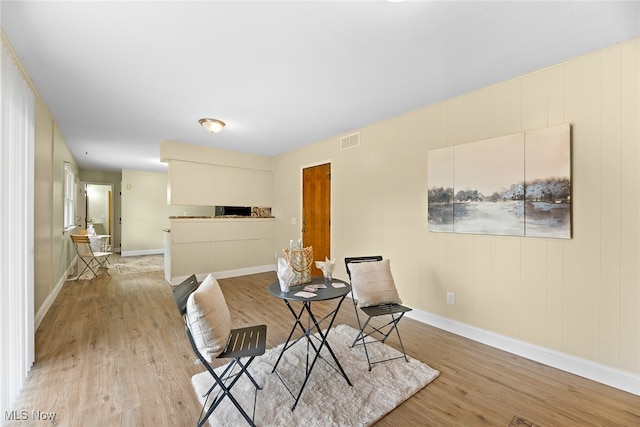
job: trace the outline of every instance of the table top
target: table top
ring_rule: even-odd
[[[311,282],[291,287],[289,292],[282,292],[281,290],[279,281],[276,281],[271,284],[268,289],[271,294],[276,297],[284,300],[295,301],[324,301],[343,297],[351,291],[351,286],[346,282],[342,280],[333,278],[331,283],[340,283],[346,285],[343,287],[336,288],[329,284],[326,288],[320,288],[315,291],[316,296],[314,297],[306,298],[302,296],[296,296],[295,293],[302,291],[304,287],[308,285],[324,283],[324,277],[312,277]]]

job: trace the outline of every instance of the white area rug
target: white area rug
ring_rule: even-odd
[[[118,274],[124,275],[164,270],[164,255],[143,255],[139,256],[123,257],[113,253],[109,258],[109,262],[105,264],[103,269],[98,269],[94,261],[92,265],[98,276],[107,274],[104,269],[107,269],[110,276]],[[92,280],[94,277],[93,273],[88,269],[80,276],[71,276],[67,280]],[[76,272],[81,270],[85,267],[81,260],[77,260]]]
[[[358,331],[346,325],[338,325],[329,332],[328,341],[354,387],[349,386],[342,376],[319,358],[316,364],[295,410],[291,411],[295,399],[289,393],[276,374],[270,374],[283,345],[267,350],[264,355],[256,358],[250,366],[249,371],[263,389],[258,391],[255,420],[257,426],[302,426],[306,427],[349,426],[369,426],[435,379],[440,372],[411,357],[408,363],[401,359],[373,365],[372,372],[368,371],[364,350],[360,346],[349,348]],[[306,350],[306,343],[302,340],[285,353],[278,367],[278,371],[296,395],[304,378]],[[226,397],[222,404],[214,411],[208,422],[213,426],[239,426],[247,423]],[[251,417],[254,396],[252,384],[243,377],[232,389],[232,393]],[[213,381],[208,371],[193,376],[192,383],[200,402]],[[387,345],[376,343],[367,347],[373,360],[402,354]],[[324,348],[321,354],[331,360],[328,352]]]
[[[117,269],[119,274],[123,275],[147,272],[156,271],[160,271],[164,269],[164,255],[160,254],[158,255],[146,255],[126,257],[121,256],[112,261]]]

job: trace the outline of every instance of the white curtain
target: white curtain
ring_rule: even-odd
[[[34,157],[34,95],[22,72],[3,41],[0,68],[1,85],[0,91],[0,299],[0,416],[3,421],[7,412],[11,411],[34,360],[34,235],[33,231]]]

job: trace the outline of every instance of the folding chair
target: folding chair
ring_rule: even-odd
[[[249,424],[254,427],[255,408],[258,390],[262,389],[256,382],[247,369],[256,356],[261,355],[265,353],[267,325],[261,325],[236,329],[230,329],[230,314],[217,280],[210,274],[199,286],[195,275],[192,275],[173,290],[173,297],[185,324],[185,329],[192,348],[197,357],[211,375],[214,381],[212,386],[204,396],[204,403],[198,423],[198,427],[204,424],[225,397],[229,399]],[[255,387],[253,413],[251,418],[232,394],[231,389],[244,373]],[[216,372],[209,363],[216,359],[232,359],[220,375]],[[208,408],[207,404],[210,396],[215,396]],[[211,394],[216,388],[220,388],[216,394]],[[249,358],[243,362],[240,358]],[[240,370],[234,373],[236,367]]]
[[[92,271],[93,276],[90,280],[96,277],[100,269],[105,267],[109,257],[113,253],[106,251],[94,251],[90,237],[85,234],[74,234],[70,236],[79,259],[80,259],[85,266],[77,276],[78,280],[86,270]],[[107,270],[104,271],[109,274]]]
[[[383,260],[382,256],[365,256],[361,257],[345,257],[345,263],[352,287],[355,292],[352,299],[359,329],[359,333],[351,346],[362,345],[364,349],[367,361],[370,372],[373,364],[403,358],[408,362],[405,349],[397,326],[405,313],[413,309],[402,305],[391,274],[389,260]],[[381,360],[371,361],[367,346],[376,342],[384,343],[393,331],[396,332],[402,352],[401,356]],[[380,326],[376,326],[370,323],[371,319],[384,316],[388,317],[382,318],[386,323]],[[361,321],[359,311],[363,312],[367,317],[363,324]],[[382,339],[377,339],[380,335]]]

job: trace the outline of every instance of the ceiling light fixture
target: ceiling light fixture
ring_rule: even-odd
[[[207,118],[203,118],[199,120],[200,124],[211,133],[216,133],[220,131],[225,125],[225,123],[221,121],[216,119]]]

